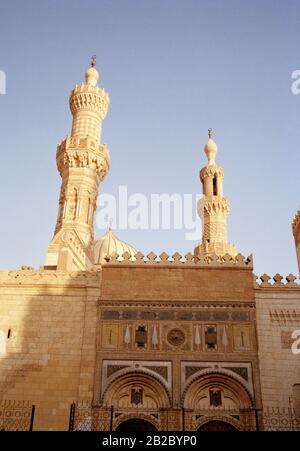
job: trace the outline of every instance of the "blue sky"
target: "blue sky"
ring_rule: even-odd
[[[299,123],[300,96],[291,94],[292,72],[300,67],[300,0],[280,0],[183,0],[59,0],[1,1],[0,22],[0,70],[5,71],[7,79],[7,94],[0,97],[0,125],[1,172],[0,185],[1,214],[0,233],[0,268],[6,269],[29,265],[37,267],[43,264],[56,221],[60,180],[55,161],[56,145],[70,132],[71,116],[68,106],[69,93],[73,86],[81,82],[92,54],[97,54],[97,63],[101,76],[101,84],[110,95],[110,109],[103,125],[102,141],[109,146],[111,157],[110,171],[99,192],[117,194],[119,185],[127,185],[129,193],[200,193],[199,170],[206,162],[203,151],[208,127],[213,127],[219,150],[217,160],[225,169],[224,192],[231,202],[231,211],[228,223],[229,238],[243,255],[254,253],[255,273],[297,273],[296,255],[290,224],[299,205],[300,128]],[[157,253],[178,251],[183,254],[193,250],[194,242],[185,240],[185,231],[144,231],[122,230],[115,233],[146,254],[152,250]]]

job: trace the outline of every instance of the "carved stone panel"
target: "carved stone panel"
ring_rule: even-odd
[[[192,348],[192,333],[190,324],[184,324],[180,323],[174,327],[174,323],[163,324],[162,331],[163,331],[162,346],[162,351],[173,351],[177,350],[190,351]]]
[[[168,342],[173,346],[177,347],[182,346],[185,341],[185,336],[184,332],[180,329],[179,328],[175,328],[173,329],[172,329],[168,332],[167,337]]]
[[[197,311],[186,310],[180,311],[174,310],[170,311],[162,310],[158,311],[154,310],[146,310],[142,311],[134,309],[119,309],[121,310],[104,309],[102,312],[102,319],[108,319],[133,320],[137,319],[144,320],[157,320],[168,321],[172,320],[177,321],[190,321],[194,320],[199,321],[230,321],[249,321],[250,317],[249,311],[242,310],[234,311],[229,310],[225,311],[212,310],[210,311],[205,310]]]
[[[119,344],[119,324],[113,323],[107,323],[102,325],[101,344],[103,349],[117,349]]]
[[[252,349],[253,347],[251,341],[250,333],[250,329],[249,326],[243,325],[234,325],[233,328],[234,346],[235,350],[243,351]]]

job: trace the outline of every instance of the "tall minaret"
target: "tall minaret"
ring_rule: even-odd
[[[93,55],[91,62],[91,67],[85,72],[85,83],[78,85],[71,91],[69,103],[73,119],[71,134],[58,145],[56,158],[58,170],[62,179],[59,203],[58,216],[54,236],[49,246],[46,265],[64,269],[86,269],[93,264],[92,251],[91,247],[94,237],[93,224],[99,185],[106,175],[109,168],[109,155],[107,147],[100,142],[102,123],[108,111],[109,99],[108,94],[98,86],[99,74],[96,68],[96,59]]]
[[[298,264],[299,272],[300,275],[300,209],[299,209],[292,223],[292,228],[295,241],[296,251]]]
[[[226,223],[229,212],[230,204],[227,198],[223,197],[223,186],[224,172],[223,168],[219,166],[215,163],[215,159],[218,148],[212,137],[212,129],[208,129],[208,141],[204,148],[204,151],[208,159],[208,164],[200,170],[200,180],[202,184],[203,195],[198,204],[198,213],[202,222],[202,242],[194,250],[195,257],[200,255],[207,256],[215,254],[219,256],[223,256],[227,254],[234,256],[238,253],[233,244],[228,243],[227,238],[227,227]]]

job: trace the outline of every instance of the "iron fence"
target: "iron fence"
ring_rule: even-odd
[[[264,409],[262,413],[262,424],[263,430],[270,431],[300,431],[300,416],[296,414],[295,408],[290,407],[269,407]]]
[[[255,408],[237,411],[229,409],[211,409],[192,411],[182,409],[182,415],[180,423],[180,429],[188,431],[196,431],[206,422],[217,420],[221,420],[229,422],[239,430],[248,431],[300,431],[300,418],[292,407],[270,407],[268,406],[263,409],[255,409]],[[118,421],[123,412],[117,410],[112,407],[104,407],[92,405],[89,401],[73,403],[70,408],[69,431],[106,431],[113,430],[114,426]],[[140,413],[145,413],[149,416],[156,417],[156,422],[161,424],[161,430],[165,430],[166,424],[164,420],[166,413],[152,412],[145,412],[140,409]]]
[[[70,407],[69,427],[69,431],[106,431],[111,430],[112,426],[112,408],[101,408],[93,406],[90,402],[86,401],[80,401],[82,402],[72,403]]]
[[[34,418],[35,410],[35,405],[30,404],[28,401],[4,400],[0,400],[0,431],[32,431],[33,429]]]
[[[300,431],[300,414],[291,407],[272,407],[268,406],[263,409],[250,409],[246,411],[233,411],[225,409],[215,409],[191,411],[183,410],[178,423],[179,427],[183,430],[190,431],[195,431],[204,423],[217,419],[226,421],[230,421],[232,425],[236,425],[241,430],[284,431]],[[69,431],[108,431],[113,430],[120,420],[125,412],[114,409],[113,406],[105,407],[97,405],[93,405],[90,401],[82,401],[71,404],[69,418]],[[35,410],[35,406],[28,401],[2,400],[0,403],[0,431],[32,431],[34,422]],[[162,412],[146,411],[144,415],[152,418],[159,425],[161,430],[167,430],[166,411]],[[138,411],[143,414],[143,409]]]

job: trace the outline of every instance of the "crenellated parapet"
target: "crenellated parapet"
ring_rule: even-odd
[[[109,152],[105,144],[99,144],[89,136],[82,138],[68,136],[68,137],[61,142],[57,147],[56,161],[58,170],[61,176],[63,176],[64,171],[70,168],[89,168],[96,171],[100,183],[104,179],[109,169],[110,159]]]
[[[252,255],[245,257],[239,253],[234,257],[228,254],[221,256],[216,254],[208,255],[200,255],[196,257],[193,253],[189,253],[184,256],[177,252],[170,256],[165,252],[161,253],[158,257],[154,252],[151,252],[146,256],[139,252],[133,257],[130,253],[126,252],[124,254],[120,255],[116,253],[107,256],[105,265],[110,265],[114,264],[119,265],[131,265],[135,266],[140,265],[165,265],[171,267],[177,266],[206,267],[226,267],[236,268],[253,269],[253,259]]]
[[[298,279],[294,274],[290,274],[284,277],[278,273],[272,277],[264,273],[262,276],[253,275],[254,287],[259,289],[262,288],[295,288],[300,289],[299,277]]]
[[[6,270],[0,271],[0,283],[2,287],[7,286],[25,285],[33,286],[31,285],[45,287],[46,283],[48,287],[55,286],[62,286],[64,289],[66,286],[75,286],[85,288],[89,286],[99,287],[99,281],[101,276],[99,271],[77,271],[57,270],[55,271],[42,268],[38,269],[34,269],[31,267],[25,267],[23,266],[21,270]]]

